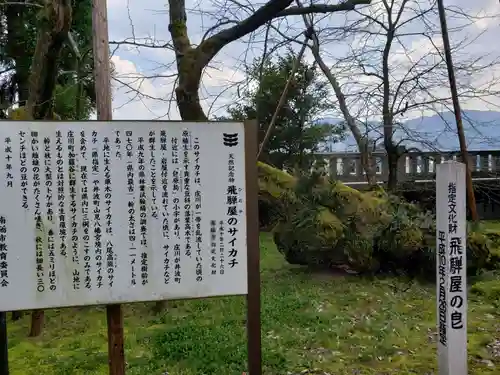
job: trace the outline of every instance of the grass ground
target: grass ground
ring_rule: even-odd
[[[435,296],[433,287],[415,285],[405,292],[403,282],[382,279],[366,280],[349,276],[312,275],[284,263],[268,234],[261,237],[263,297],[262,320],[264,373],[270,375],[298,373],[306,369],[322,369],[321,373],[340,374],[431,374],[436,370]],[[163,314],[152,314],[151,305],[141,304],[124,306],[125,322],[127,374],[160,375],[167,371],[171,375],[228,375],[241,374],[246,368],[245,318],[244,297],[172,302]],[[27,339],[29,317],[14,323],[9,322],[9,348],[11,375],[107,374],[106,318],[103,308],[78,308],[48,311],[44,333],[41,338]],[[500,312],[487,301],[471,296],[469,311],[469,352],[470,374],[500,374],[500,360],[488,349],[488,345],[500,339]]]

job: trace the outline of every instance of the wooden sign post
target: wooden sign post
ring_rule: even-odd
[[[445,162],[437,165],[436,170],[436,286],[437,312],[438,346],[438,366],[440,375],[467,375],[467,269],[466,251],[467,247],[466,226],[466,172],[464,163],[450,162]]]
[[[8,349],[7,326],[7,313],[2,311],[0,313],[0,375],[9,375],[8,356]]]
[[[112,121],[112,105],[110,63],[108,27],[107,14],[107,5],[106,0],[92,0],[92,7],[93,50],[94,60],[94,69],[97,115],[97,119],[101,121]],[[123,313],[120,304],[106,305],[108,336],[108,351],[109,375],[125,375],[124,341],[123,324]]]
[[[247,243],[247,275],[248,283],[247,306],[247,326],[248,348],[248,370],[251,375],[262,375],[261,345],[261,317],[260,258],[259,235],[258,200],[258,193],[259,189],[258,182],[257,157],[258,145],[258,126],[256,121],[247,121],[245,124],[245,141],[246,197]]]

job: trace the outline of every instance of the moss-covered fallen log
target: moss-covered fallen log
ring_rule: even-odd
[[[274,223],[274,238],[278,248],[290,263],[318,267],[347,267],[360,273],[393,272],[433,278],[435,274],[435,219],[434,215],[381,190],[366,192],[362,192],[320,175],[307,176],[299,178],[260,162],[259,167],[259,177],[260,199],[268,207],[272,208]],[[500,266],[500,235],[494,232],[468,229],[468,274],[474,274],[483,269],[494,269]]]

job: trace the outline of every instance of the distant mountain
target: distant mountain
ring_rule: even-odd
[[[400,141],[408,147],[415,147],[424,151],[450,151],[459,150],[459,143],[457,135],[455,118],[453,112],[444,112],[431,116],[408,120],[401,126],[395,126],[396,129],[394,139]],[[468,149],[472,151],[484,150],[482,151],[500,150],[500,112],[468,110],[463,112],[463,122]],[[352,136],[348,131],[348,137],[344,142],[330,145],[332,152],[357,151],[357,146]],[[368,136],[379,143],[383,143],[382,134],[382,125],[374,122],[369,124]],[[336,124],[344,120],[336,118],[325,118],[320,121]]]

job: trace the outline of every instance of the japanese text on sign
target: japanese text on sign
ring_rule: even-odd
[[[2,122],[0,130],[3,141],[4,182],[0,188],[0,309],[4,311],[26,309],[241,294],[247,294],[244,128],[242,123],[76,122],[17,122]]]
[[[449,263],[448,270],[450,275],[449,279],[450,307],[451,329],[464,329],[463,315],[465,286],[464,281],[463,272],[465,265],[463,261],[465,244],[462,237],[457,233],[457,204],[456,200],[457,196],[457,186],[455,182],[448,183],[448,223],[449,245]]]

